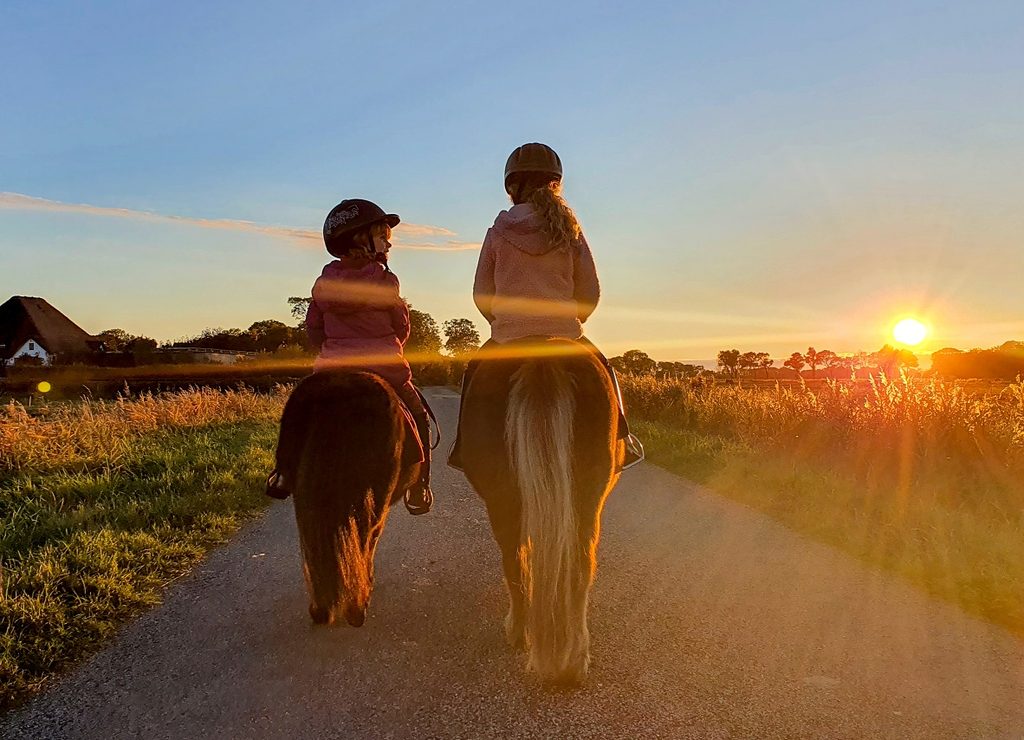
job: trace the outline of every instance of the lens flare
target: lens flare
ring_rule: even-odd
[[[892,336],[898,342],[905,345],[912,346],[920,344],[927,335],[928,331],[927,327],[919,320],[912,318],[905,318],[896,323],[892,330]]]

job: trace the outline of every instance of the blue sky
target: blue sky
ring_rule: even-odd
[[[545,140],[563,155],[566,196],[578,212],[597,260],[605,296],[587,331],[610,354],[637,347],[660,359],[704,359],[729,346],[782,356],[811,344],[842,352],[878,349],[896,317],[915,313],[933,327],[923,350],[1023,339],[1024,209],[1024,6],[1019,3],[559,3],[215,3],[8,2],[0,8],[0,192],[0,301],[12,294],[43,295],[91,332],[116,326],[164,340],[268,318],[287,319],[286,297],[306,294],[327,256],[317,241],[236,222],[316,233],[329,209],[344,197],[369,197],[421,228],[399,234],[399,243],[435,249],[395,249],[391,263],[410,302],[439,319],[469,316],[486,332],[470,296],[477,244],[506,200],[500,180],[506,154],[524,141]]]

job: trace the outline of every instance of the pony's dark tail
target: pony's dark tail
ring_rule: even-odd
[[[525,620],[526,636],[529,646],[528,668],[538,673],[543,680],[577,682],[585,676],[589,659],[589,636],[586,624],[586,597],[591,571],[585,566],[589,551],[580,543],[578,517],[573,495],[574,382],[570,370],[571,362],[536,359],[527,361],[513,376],[506,416],[506,447],[521,494],[520,556],[527,602]]]
[[[358,627],[363,621],[372,588],[372,554],[364,542],[375,508],[375,494],[387,496],[398,474],[399,462],[389,456],[400,442],[401,430],[396,401],[380,379],[354,374],[347,376],[311,378],[299,385],[284,410],[277,462],[291,472],[287,477],[293,496],[305,577],[310,599],[309,613],[315,624],[332,624],[339,617]],[[377,507],[386,518],[386,502]]]
[[[370,566],[368,554],[362,546],[355,519],[337,506],[338,500],[326,501],[332,491],[331,486],[315,483],[308,488],[296,487],[296,516],[302,551],[304,575],[310,597],[309,612],[312,622],[329,626],[342,616],[350,623],[360,626],[367,602],[359,596],[364,593],[368,599],[370,587]],[[300,492],[322,493],[321,500],[302,502]],[[373,494],[368,491],[366,499]]]

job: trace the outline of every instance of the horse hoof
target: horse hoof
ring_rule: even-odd
[[[588,673],[588,668],[585,666],[574,668],[568,668],[552,676],[547,677],[545,681],[551,688],[560,689],[572,689],[580,687],[585,681]]]
[[[536,665],[532,660],[528,660],[527,670],[535,673],[544,685],[551,689],[571,689],[579,687],[585,682],[589,672],[589,655],[577,659],[571,664],[560,667],[550,666],[543,668]]]
[[[350,607],[346,609],[345,616],[347,623],[354,627],[361,627],[364,623],[366,614],[365,609],[361,609],[357,607]]]
[[[330,623],[331,619],[330,610],[325,608],[313,605],[309,605],[309,614],[314,624],[319,625],[326,625]]]

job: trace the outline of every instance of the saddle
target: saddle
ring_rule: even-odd
[[[463,375],[461,396],[465,401],[471,377],[480,363],[495,359],[519,364],[535,353],[552,356],[580,354],[591,354],[597,358],[608,373],[618,402],[619,426],[619,437],[626,443],[626,458],[622,470],[627,469],[646,459],[643,446],[629,430],[624,411],[624,404],[616,373],[604,355],[588,339],[564,340],[543,336],[535,336],[517,340],[500,345],[489,341],[482,347],[475,358],[469,362]],[[456,430],[456,437],[451,447],[447,461],[449,467],[463,471],[460,434],[462,409],[460,404],[459,425]],[[476,396],[474,403],[504,404],[506,399],[492,396]]]

